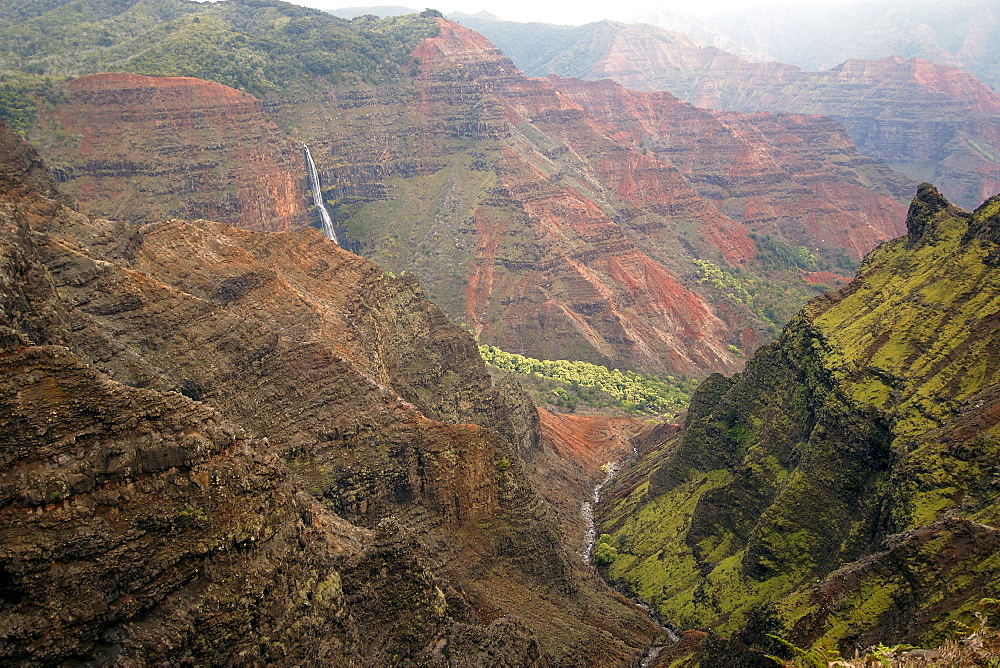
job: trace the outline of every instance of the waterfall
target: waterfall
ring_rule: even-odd
[[[609,462],[605,465],[606,475],[603,481],[596,485],[593,490],[592,502],[583,502],[581,506],[581,515],[585,524],[585,547],[581,553],[581,557],[584,564],[589,566],[591,562],[591,555],[595,545],[597,534],[593,510],[596,505],[600,500],[600,491],[611,481],[618,469],[618,463]]]
[[[339,241],[335,232],[332,221],[323,201],[319,176],[309,149],[307,145],[302,143],[307,163],[311,191],[315,208],[319,210],[322,219],[324,236],[339,245]]]

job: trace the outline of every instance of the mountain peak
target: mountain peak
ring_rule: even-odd
[[[911,242],[916,242],[923,238],[928,231],[931,221],[936,215],[952,206],[948,200],[942,196],[935,186],[924,181],[918,187],[917,192],[909,207],[906,222],[907,231]]]

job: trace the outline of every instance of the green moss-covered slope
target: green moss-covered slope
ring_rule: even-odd
[[[852,285],[814,300],[788,325],[779,340],[757,352],[743,373],[729,379],[714,375],[695,393],[685,428],[644,484],[623,490],[603,509],[601,531],[611,534],[619,554],[607,574],[655,605],[664,618],[682,626],[709,628],[744,645],[761,646],[775,630],[804,644],[831,640],[845,649],[878,641],[932,642],[941,639],[949,622],[971,610],[980,597],[1000,594],[1000,565],[995,555],[1000,499],[1000,195],[989,200],[971,215],[951,205],[926,183],[910,206],[906,236],[880,246],[867,257]]]

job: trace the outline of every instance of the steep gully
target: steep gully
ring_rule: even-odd
[[[592,501],[582,501],[580,512],[586,526],[585,546],[580,555],[585,565],[591,565],[591,558],[596,542],[596,528],[593,509],[600,500],[600,492],[613,478],[620,468],[621,462],[608,462],[604,467],[606,471],[606,477],[593,487]],[[633,445],[633,454],[637,454],[637,450]]]
[[[321,215],[323,226],[323,233],[326,238],[333,241],[339,245],[339,241],[337,237],[329,214],[325,206],[322,195],[319,176],[309,149],[307,145],[303,142],[302,146],[304,151],[309,173],[309,179],[314,205]]]

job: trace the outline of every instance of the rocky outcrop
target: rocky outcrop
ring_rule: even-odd
[[[307,224],[305,164],[300,147],[274,125],[258,99],[226,86],[188,77],[151,77],[122,73],[104,73],[82,77],[67,84],[64,103],[39,120],[49,136],[57,139],[46,147],[45,157],[53,165],[63,191],[78,200],[84,213],[138,223],[169,217],[209,218],[260,231],[289,230]]]
[[[537,415],[523,396],[491,382],[470,336],[448,323],[412,280],[396,280],[312,232],[257,234],[217,223],[172,221],[144,226],[86,218],[35,190],[37,158],[3,134],[3,154],[21,162],[5,168],[0,196],[3,221],[0,422],[0,534],[1,657],[23,664],[69,661],[222,663],[247,662],[381,665],[404,660],[433,665],[474,663],[485,658],[515,665],[559,662],[624,663],[639,656],[657,627],[592,577],[565,547],[555,513],[535,489],[528,469],[551,448],[539,435]]]
[[[952,621],[970,616],[980,598],[996,596],[999,585],[995,557],[998,497],[995,434],[1000,424],[996,248],[989,230],[1000,206],[996,196],[970,214],[956,208],[925,183],[911,205],[906,235],[869,254],[856,280],[841,290],[816,299],[791,322],[777,342],[760,350],[741,373],[730,379],[713,375],[695,394],[682,436],[660,446],[664,458],[644,464],[650,472],[621,491],[616,503],[605,510],[604,530],[615,535],[619,556],[608,573],[656,604],[665,617],[685,626],[712,627],[739,646],[768,650],[767,633],[777,633],[801,645],[832,641],[847,653],[875,642],[937,643]]]

